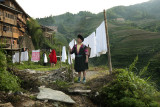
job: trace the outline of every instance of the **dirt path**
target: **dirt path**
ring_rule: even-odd
[[[89,81],[90,80],[95,78],[99,76],[103,76],[109,73],[107,72],[109,71],[102,71],[104,72],[100,71],[87,71],[86,79]]]
[[[38,87],[41,86],[45,86],[52,89],[57,90],[63,91],[62,87],[59,87],[59,86],[52,83],[50,84],[46,84],[48,80],[48,79],[44,81],[42,77],[49,78],[50,81],[54,81],[51,78],[56,79],[54,75],[52,74],[54,74],[57,76],[58,76],[64,73],[59,74],[60,71],[55,71],[57,72],[53,73],[53,71],[43,72],[32,72],[32,70],[26,71],[27,70],[22,71],[17,71],[13,72],[19,77],[23,80],[23,83],[21,84],[23,89],[27,91],[23,95],[17,96],[11,95],[11,98],[6,96],[6,101],[3,102],[10,102],[16,107],[26,104],[31,104],[31,106],[26,106],[28,107],[32,107],[35,105],[38,107],[55,107],[52,105],[56,104],[60,106],[58,107],[65,107],[63,106],[70,107],[96,107],[98,106],[94,104],[89,97],[89,93],[71,93],[68,91],[66,91],[70,89],[85,90],[92,90],[92,86],[87,84],[88,83],[93,80],[103,76],[107,74],[107,71],[100,71],[96,70],[92,71],[87,71],[87,75],[86,77],[87,83],[85,84],[79,83],[75,83],[66,88],[64,92],[70,96],[76,103],[77,104],[71,105],[70,105],[63,103],[51,101],[46,102],[37,100],[36,97],[39,92]],[[16,100],[17,98],[22,99],[20,100]],[[12,98],[12,100],[7,100],[7,99],[11,99]],[[62,72],[65,72],[65,68],[64,71]],[[95,81],[94,84],[96,83]],[[52,75],[50,75],[51,73]],[[1,101],[1,97],[0,99]],[[39,78],[40,77],[42,78]]]
[[[86,78],[87,82],[86,84],[80,83],[75,83],[71,86],[70,87],[71,90],[90,90],[92,91],[91,87],[87,83],[93,80],[94,79],[101,77],[102,77],[107,74],[109,73],[107,71],[101,72],[103,71],[87,71],[87,73]],[[71,94],[72,100],[73,98],[76,103],[73,107],[96,107],[98,106],[94,104],[88,97],[89,93],[87,94],[81,93],[77,94],[79,93],[76,93],[72,95]]]
[[[86,84],[93,79],[100,78],[98,77],[103,77],[103,76],[108,74],[108,72],[106,71],[101,72],[103,71],[87,71],[87,73],[86,77],[87,83],[85,84],[81,83],[83,82],[79,83],[77,83],[75,82],[72,86],[71,85],[69,89],[74,90],[92,90],[89,88],[91,87]]]

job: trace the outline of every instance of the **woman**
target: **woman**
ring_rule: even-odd
[[[88,69],[88,51],[87,46],[86,46],[83,44],[82,43],[84,40],[83,36],[79,35],[78,34],[77,41],[77,45],[73,45],[75,46],[71,49],[73,50],[70,49],[71,54],[75,53],[75,63],[74,68],[77,73],[78,71],[78,82],[82,81],[81,80],[81,72],[83,72],[83,83],[87,82],[86,81],[86,71],[84,70]]]
[[[54,67],[57,62],[57,59],[55,50],[53,49],[49,56],[50,58],[51,67],[53,67],[54,64]]]

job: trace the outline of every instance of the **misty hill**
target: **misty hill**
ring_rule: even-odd
[[[68,39],[74,38],[77,33],[81,33],[86,36],[90,34],[101,22],[103,19],[103,12],[96,14],[91,13],[91,12],[82,11],[77,14],[73,14],[68,12],[64,14],[56,16],[51,16],[43,18],[37,19],[38,22],[43,25],[50,26],[57,26],[58,28],[58,32],[65,35]],[[138,23],[134,22],[136,27],[137,26],[139,27],[139,25],[137,25],[140,22],[145,19],[149,24],[153,22],[151,22],[159,19],[160,21],[159,15],[160,17],[159,9],[160,11],[160,5],[159,7],[160,1],[160,0],[151,0],[151,1],[143,3],[130,6],[119,6],[108,9],[107,13],[108,19],[108,20],[112,20],[118,18],[123,18],[126,20],[133,21],[137,21]],[[157,28],[146,28],[148,27],[148,23],[147,25],[143,25],[143,24],[147,22],[141,23],[143,26],[140,26],[141,28],[148,29],[152,31]],[[151,21],[152,18],[153,20]],[[148,21],[149,19],[150,21]]]
[[[158,5],[160,1],[158,0],[151,0],[151,1],[144,3],[139,4],[130,6],[120,6],[114,7],[108,10],[107,13],[109,25],[109,32],[111,45],[111,49],[113,65],[115,67],[127,67],[133,60],[138,54],[140,59],[139,64],[141,66],[145,66],[153,57],[158,56],[160,51],[159,47],[160,41],[160,37],[158,32],[160,31],[159,26],[160,26],[159,15],[160,13],[157,12],[160,8]],[[98,14],[94,14],[90,12],[82,11],[77,14],[67,13],[57,16],[51,16],[43,18],[36,20],[41,24],[51,26],[58,26],[58,32],[56,35],[57,40],[63,42],[65,46],[69,45],[67,44],[71,39],[76,38],[76,35],[80,33],[85,37],[92,33],[100,24],[103,20],[103,12],[102,12]],[[97,65],[106,64],[108,60],[103,60],[107,58],[105,54],[99,58],[94,58],[91,62]],[[116,19],[117,18],[124,18],[126,22],[118,22],[112,19]]]
[[[159,3],[160,5],[160,0],[151,0],[151,1],[139,4],[128,6],[120,6],[114,7],[108,10],[108,16],[110,19],[119,18],[117,17],[122,17],[126,19],[127,20],[135,20],[150,19],[156,18],[159,19],[160,14],[159,12],[160,8]]]

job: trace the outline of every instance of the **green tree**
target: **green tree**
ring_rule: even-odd
[[[32,41],[36,49],[40,48],[41,42],[43,39],[41,38],[44,38],[43,35],[41,27],[37,21],[31,18],[28,22],[27,20],[28,34],[32,37]]]

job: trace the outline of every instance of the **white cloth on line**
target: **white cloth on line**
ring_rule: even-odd
[[[25,52],[21,52],[21,61],[22,63],[25,59]]]
[[[23,62],[24,61],[28,61],[29,59],[28,55],[28,51],[24,51],[26,52],[21,52],[20,60]],[[14,56],[13,54],[12,61],[13,63],[18,62],[19,62],[19,52],[16,52]]]
[[[69,47],[72,49],[73,48],[75,44],[77,44],[75,39],[74,39],[69,43]],[[74,52],[71,56],[71,59],[74,60],[75,59],[75,55]]]
[[[84,39],[83,44],[87,46],[88,48],[89,42],[89,38],[87,37],[85,38]]]
[[[12,62],[15,63],[15,55],[13,55],[12,58]]]
[[[26,52],[21,52],[21,61],[23,62],[24,61],[28,61],[29,59],[28,55],[28,51],[24,51]]]
[[[96,46],[97,56],[100,56],[102,54],[106,54],[107,50],[108,52],[107,45],[106,33],[105,28],[105,22],[103,21],[100,26],[96,29]]]
[[[66,62],[67,59],[66,48],[67,47],[63,46],[62,51],[62,58],[61,62]]]
[[[72,60],[70,56],[71,56],[68,50],[68,64],[71,65],[72,61],[71,63]]]
[[[29,56],[28,51],[25,51],[25,54],[26,58],[25,58],[27,62],[29,60]]]
[[[90,56],[90,58],[96,57],[97,54],[96,49],[96,39],[95,32],[93,32],[90,36],[86,37],[88,38],[88,44],[91,49]]]
[[[74,38],[69,44],[70,48],[74,48],[72,47],[76,44],[76,40]]]
[[[19,52],[16,52],[15,55],[15,62],[19,62]]]
[[[45,53],[44,56],[44,63],[48,63],[47,55]]]

